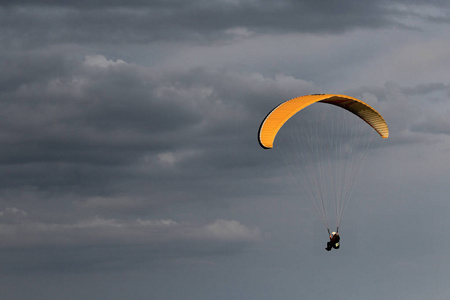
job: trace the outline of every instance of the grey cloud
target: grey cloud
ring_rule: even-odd
[[[401,87],[391,84],[387,84],[387,91],[393,94],[389,98],[390,107],[397,111],[397,122],[401,121],[404,133],[409,132],[411,139],[414,135],[417,141],[423,141],[427,140],[422,133],[450,134],[450,123],[447,121],[449,117],[449,113],[445,106],[448,101],[449,95],[448,83],[428,83],[410,87]],[[428,139],[433,139],[433,136],[428,136]],[[397,101],[398,105],[391,105]]]
[[[439,83],[436,82],[434,83],[421,84],[414,87],[407,87],[404,89],[406,94],[409,95],[425,95],[430,94],[437,91],[443,91],[441,90],[448,91],[449,89],[449,84]]]
[[[448,88],[446,83],[434,83],[422,84],[415,86],[403,87],[391,82],[387,82],[384,86],[378,87],[363,87],[359,89],[347,91],[348,93],[372,105],[383,115],[390,129],[390,137],[386,144],[392,146],[396,145],[415,144],[430,142],[430,137],[422,134],[428,132],[438,132],[441,130],[446,131],[445,116],[437,117],[435,111],[439,111],[439,105],[445,104],[448,93]]]
[[[0,248],[30,248],[38,246],[65,246],[108,245],[113,244],[142,245],[156,243],[171,243],[177,241],[185,242],[194,241],[207,241],[211,243],[215,241],[236,242],[254,242],[261,240],[261,232],[257,229],[250,229],[234,220],[217,220],[209,224],[203,225],[184,223],[178,223],[170,219],[152,220],[137,219],[131,220],[107,219],[96,216],[92,218],[71,223],[52,223],[33,219],[33,215],[16,208],[7,208],[0,216],[0,231],[3,237]]]
[[[419,122],[412,127],[412,130],[416,132],[450,135],[450,111],[445,111],[440,114],[436,115],[428,115],[426,120]]]
[[[335,33],[360,28],[379,28],[389,26],[402,26],[400,18],[407,13],[383,2],[362,3],[358,1],[330,1],[317,3],[316,1],[254,1],[216,1],[210,2],[200,1],[187,3],[182,1],[174,1],[162,2],[158,1],[114,2],[106,5],[102,2],[61,3],[44,1],[40,7],[34,2],[17,5],[3,5],[1,12],[1,34],[4,43],[8,42],[13,45],[33,46],[39,44],[84,43],[132,43],[143,44],[157,40],[191,40],[202,43],[208,41],[229,40],[235,37],[236,29],[243,28],[254,33],[297,32]],[[430,5],[440,5],[445,9],[449,8],[442,3],[426,3]],[[399,0],[398,5],[405,4]]]
[[[185,223],[178,223],[170,219],[148,220],[138,219],[130,220],[107,219],[98,217],[72,222],[50,223],[33,219],[33,214],[29,215],[25,212],[16,208],[7,208],[0,216],[0,232],[2,239],[0,246],[3,255],[2,263],[6,272],[32,271],[33,269],[70,272],[81,271],[136,268],[136,255],[140,264],[154,264],[161,260],[171,261],[181,259],[189,259],[196,256],[204,256],[229,255],[243,250],[251,244],[261,240],[262,235],[258,228],[249,228],[236,221],[220,219],[206,225]]]

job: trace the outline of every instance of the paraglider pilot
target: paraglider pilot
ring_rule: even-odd
[[[325,248],[328,252],[329,251],[333,248],[335,249],[339,249],[340,245],[339,240],[340,242],[340,237],[338,232],[331,232],[333,233],[329,236],[331,241],[327,242],[327,247]]]

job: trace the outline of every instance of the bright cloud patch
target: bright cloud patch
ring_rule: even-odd
[[[2,238],[0,242],[0,247],[29,247],[47,245],[61,246],[76,245],[96,245],[113,244],[144,245],[174,243],[189,243],[191,241],[228,242],[252,242],[260,240],[261,236],[259,229],[250,229],[234,220],[218,220],[210,224],[204,225],[180,223],[170,219],[164,219],[148,220],[140,218],[133,220],[123,220],[108,218],[102,218],[98,216],[85,220],[63,223],[56,223],[34,220],[27,213],[16,208],[9,208],[0,213],[0,234]]]
[[[95,66],[103,68],[108,68],[106,67],[113,66],[122,64],[126,64],[126,62],[120,59],[119,59],[115,61],[106,59],[107,58],[102,55],[86,55],[85,58],[84,65],[91,66]]]
[[[232,241],[236,240],[249,241],[256,241],[261,239],[261,234],[259,229],[250,229],[245,226],[234,220],[227,220],[219,219],[213,223],[205,226],[203,229],[206,237],[213,239],[218,239],[224,241]]]

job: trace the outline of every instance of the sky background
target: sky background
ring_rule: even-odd
[[[449,221],[450,169],[450,3],[436,0],[359,1],[177,0],[78,1],[27,0],[0,2],[0,299],[101,299],[193,299],[198,300],[259,299],[446,299],[450,293]],[[352,96],[367,102],[383,115],[390,127],[390,138],[382,141],[369,153],[365,169],[361,172],[341,224],[341,250],[325,252],[327,233],[318,216],[290,179],[283,164],[273,150],[262,150],[256,138],[260,122],[273,107],[291,98],[312,93],[332,93]]]

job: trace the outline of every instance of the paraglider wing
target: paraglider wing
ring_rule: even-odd
[[[351,112],[359,117],[367,123],[383,138],[388,138],[389,134],[388,126],[382,116],[377,111],[367,104],[362,101],[355,98],[343,95],[327,94],[317,94],[298,97],[285,102],[273,109],[266,117],[261,124],[259,131],[258,138],[260,145],[267,150],[273,148],[273,142],[278,132],[284,124],[286,122],[295,114],[306,107],[317,102],[321,102],[338,106]]]

